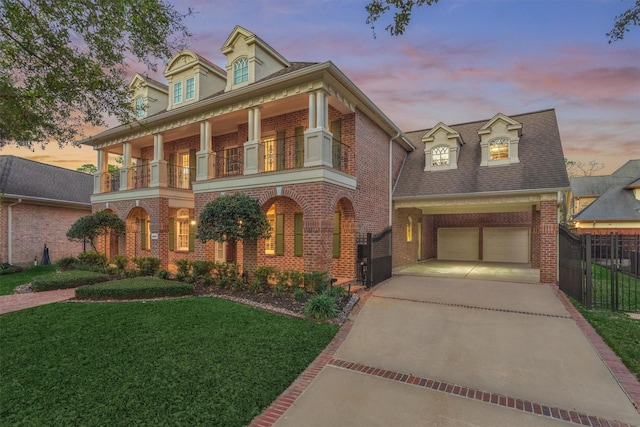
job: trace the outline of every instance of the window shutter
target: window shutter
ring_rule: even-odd
[[[302,168],[304,165],[304,128],[301,126],[299,126],[294,129],[295,135],[295,168]]]
[[[341,212],[334,212],[333,239],[333,258],[340,258],[340,253],[341,223]]]
[[[172,153],[169,155],[167,168],[168,174],[168,186],[173,189],[176,185],[176,178],[175,153]]]
[[[191,220],[189,220],[189,252],[193,252],[195,248],[195,227]]]
[[[175,218],[171,217],[169,219],[169,251],[173,251],[175,247]]]
[[[144,250],[148,249],[147,246],[147,223],[146,219],[141,219],[140,224],[140,232],[141,244],[140,248]]]
[[[285,131],[277,131],[276,138],[276,170],[284,170],[285,166]]]
[[[332,152],[333,166],[336,170],[341,168],[341,141],[342,137],[341,132],[341,119],[336,119],[331,122],[331,130],[333,135],[332,146]]]
[[[189,188],[191,188],[191,184],[194,180],[195,182],[196,172],[196,149],[190,149],[189,154]]]
[[[276,239],[275,246],[275,255],[284,255],[284,214],[276,214],[276,226],[275,235]]]
[[[294,216],[294,256],[303,256],[303,213],[295,213]]]

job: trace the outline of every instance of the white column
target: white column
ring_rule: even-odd
[[[315,128],[329,128],[326,124],[327,120],[325,114],[325,95],[323,91],[318,91],[316,96],[317,122]]]
[[[254,120],[254,111],[251,107],[248,110],[248,141],[255,141]]]
[[[154,134],[154,161],[158,161],[163,160],[164,155],[163,140],[163,135],[161,134]]]
[[[97,171],[94,175],[94,188],[93,193],[96,194],[111,191],[110,186],[110,175],[108,172],[108,166],[107,162],[108,158],[107,154],[101,149],[97,149]]]
[[[166,187],[168,182],[167,175],[167,163],[164,159],[163,135],[159,133],[154,135],[154,159],[150,165],[150,187]]]
[[[211,123],[206,120],[201,122],[200,123],[200,151],[196,153],[196,181],[200,181],[212,178],[214,172],[213,157],[211,151]]]
[[[264,147],[260,144],[261,136],[261,112],[259,107],[255,107],[248,110],[248,141],[245,142],[243,147],[244,151],[243,175],[255,174],[260,171],[261,160],[264,156]]]
[[[316,128],[316,93],[314,92],[310,92],[309,95],[309,118],[308,129]]]
[[[123,144],[123,159],[122,166],[120,169],[120,190],[123,191],[133,187],[133,182],[132,182],[134,174],[131,168],[131,144],[128,142]]]
[[[253,116],[254,122],[254,140],[258,142],[261,140],[261,112],[260,107],[255,107]]]

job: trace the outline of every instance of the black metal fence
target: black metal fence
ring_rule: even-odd
[[[392,229],[390,227],[375,236],[370,233],[357,237],[358,251],[357,260],[358,280],[368,288],[377,284],[391,277],[392,275]]]
[[[617,311],[640,312],[640,235],[621,235],[612,233],[605,235],[593,235],[589,233],[579,236],[573,236],[566,230],[561,228],[559,239],[560,248],[559,259],[560,263],[559,280],[559,286],[567,294],[583,303],[587,309],[596,308]]]

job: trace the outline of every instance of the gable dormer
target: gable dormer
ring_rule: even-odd
[[[271,74],[290,66],[289,60],[287,60],[270,46],[254,34],[240,26],[236,26],[220,50],[227,56],[226,69],[227,80],[225,91],[242,87],[255,82]]]
[[[133,106],[134,115],[137,120],[143,119],[149,116],[165,110],[167,108],[168,96],[168,91],[167,86],[150,78],[142,76],[141,74],[136,73],[133,78],[128,87],[131,93]]]
[[[224,70],[192,51],[190,50],[182,50],[171,59],[165,68],[164,73],[169,85],[169,97],[168,110],[192,103],[223,90],[226,83],[226,76]]]
[[[482,153],[481,162],[481,166],[493,166],[506,165],[514,163],[519,163],[518,152],[518,144],[520,139],[522,128],[522,124],[499,112],[477,132],[480,137],[481,153]]]
[[[455,131],[443,123],[440,122],[421,138],[425,145],[425,171],[433,171],[457,169],[460,148],[464,143],[459,133]]]

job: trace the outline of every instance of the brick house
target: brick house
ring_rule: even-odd
[[[627,162],[610,175],[602,176],[581,176],[571,177],[570,182],[571,188],[568,199],[568,209],[573,225],[573,231],[578,234],[590,233],[595,234],[607,234],[612,233],[634,235],[640,234],[640,159],[634,159]]]
[[[499,113],[487,120],[450,126],[439,122],[434,128],[405,133],[417,150],[409,153],[393,194],[394,219],[393,266],[397,267],[425,259],[522,263],[540,269],[540,281],[554,284],[557,280],[557,244],[560,194],[568,189],[568,181],[558,127],[554,109],[511,116]]]
[[[91,213],[92,176],[87,174],[37,162],[10,155],[1,155],[0,160],[0,262],[24,266],[33,264],[36,258],[38,263],[42,262],[44,244],[49,250],[51,262],[66,256],[75,256],[84,250],[83,243],[69,241],[65,234],[78,219]]]
[[[190,50],[181,51],[171,59],[164,70],[167,85],[136,74],[130,85],[138,124],[117,126],[84,141],[97,151],[98,167],[91,199],[93,211],[109,210],[127,222],[127,234],[123,237],[112,236],[102,249],[110,254],[125,253],[131,256],[153,256],[161,259],[163,267],[170,268],[177,259],[237,260],[249,272],[259,264],[304,271],[327,271],[334,277],[354,278],[356,274],[356,236],[363,233],[377,233],[391,225],[391,190],[407,152],[414,148],[397,127],[332,63],[291,62],[254,34],[241,27],[236,27],[220,49],[226,57],[226,68],[222,69]],[[194,228],[204,205],[222,195],[243,192],[258,200],[272,226],[272,238],[252,244],[239,242],[237,246],[194,239]],[[123,163],[118,175],[108,173],[108,161],[111,156],[123,156]]]

